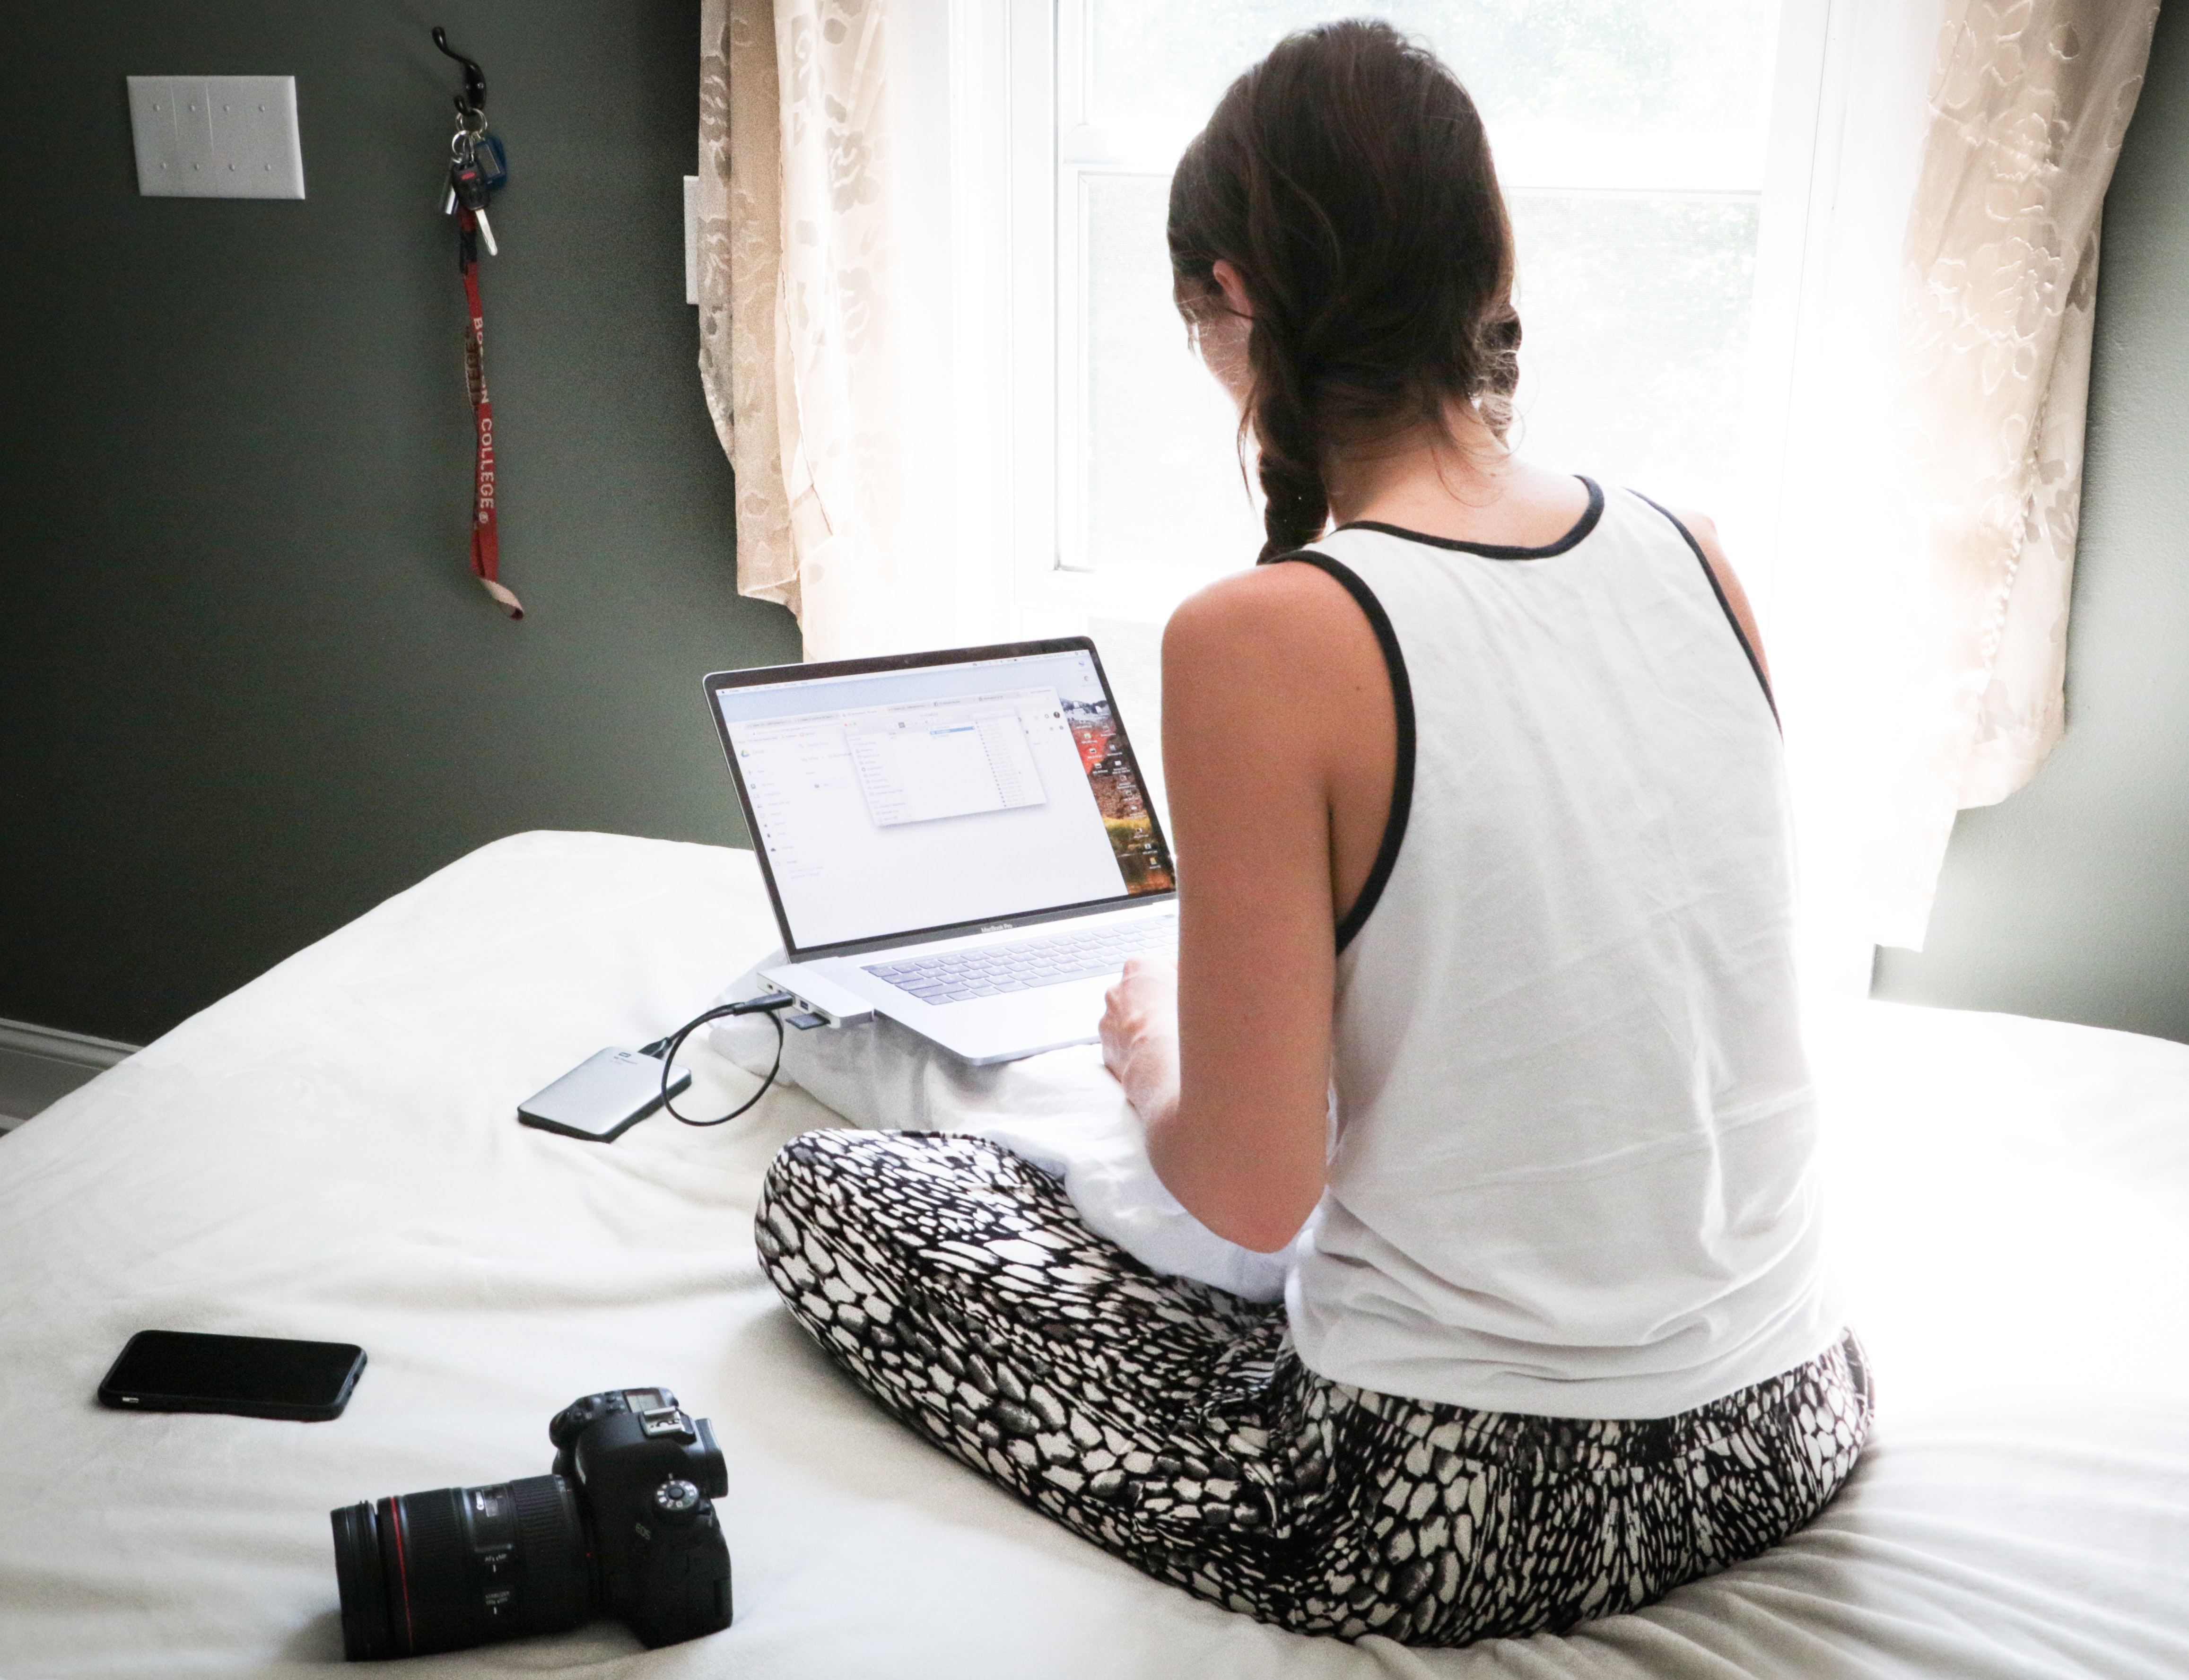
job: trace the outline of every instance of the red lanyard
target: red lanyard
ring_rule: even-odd
[[[465,361],[467,389],[476,422],[475,489],[470,567],[485,591],[512,619],[522,619],[524,611],[516,595],[498,580],[498,539],[493,414],[484,372],[483,306],[478,281],[477,218],[468,210],[459,210],[460,226],[464,237],[461,270],[468,309]]]

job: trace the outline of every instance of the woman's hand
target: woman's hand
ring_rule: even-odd
[[[1100,1028],[1105,1062],[1125,1089],[1128,1099],[1145,1125],[1154,1123],[1174,1112],[1178,1095],[1177,967],[1173,959],[1137,955],[1128,961],[1120,981],[1108,992]]]

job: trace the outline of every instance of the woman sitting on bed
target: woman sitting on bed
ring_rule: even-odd
[[[771,1276],[823,1345],[906,1423],[1101,1547],[1206,1599],[1298,1632],[1450,1645],[1627,1610],[1773,1545],[1827,1504],[1855,1464],[1871,1411],[1862,1360],[1820,1289],[1813,1094],[1796,1021],[1781,745],[1755,626],[1707,522],[1517,461],[1504,446],[1519,347],[1510,230],[1478,115],[1450,71],[1383,25],[1355,21],[1296,34],[1230,88],[1173,181],[1168,232],[1180,312],[1258,449],[1269,539],[1258,568],[1217,582],[1179,608],[1164,637],[1165,755],[1183,884],[1178,964],[1136,959],[1111,994],[1101,1034],[1164,1185],[1213,1232],[1264,1252],[1299,1242],[1285,1304],[1267,1308],[1147,1270],[1084,1228],[1057,1183],[993,1145],[953,1136],[829,1131],[795,1140],[772,1168],[759,1230]]]

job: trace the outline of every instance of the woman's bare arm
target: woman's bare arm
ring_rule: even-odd
[[[1272,1252],[1292,1239],[1321,1197],[1325,1181],[1337,904],[1349,905],[1369,871],[1388,805],[1396,741],[1389,680],[1372,630],[1342,586],[1315,568],[1283,564],[1226,579],[1186,602],[1174,617],[1164,638],[1165,761],[1183,890],[1179,966],[1136,959],[1111,995],[1102,1027],[1106,1056],[1147,1128],[1151,1159],[1165,1185],[1213,1232],[1250,1247]]]

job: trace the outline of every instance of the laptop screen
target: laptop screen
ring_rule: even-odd
[[[975,659],[767,680],[774,672],[738,673],[709,680],[755,843],[764,854],[793,951],[1002,920],[1168,891],[1174,887],[1173,864],[1091,648],[1081,641]]]

